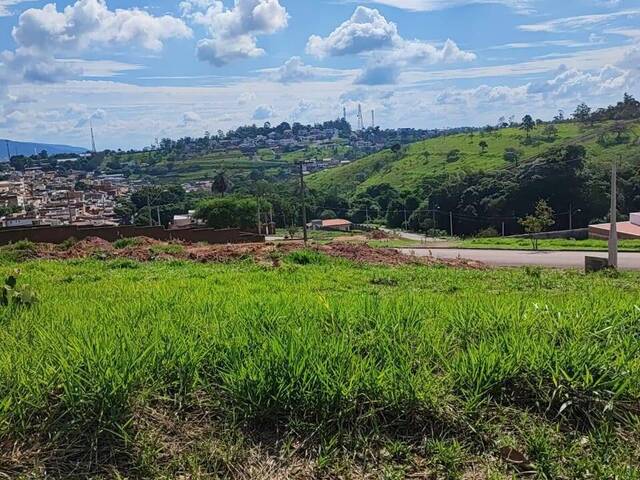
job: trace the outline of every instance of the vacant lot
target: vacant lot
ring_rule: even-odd
[[[460,269],[414,265],[374,266],[328,258],[317,252],[288,252],[270,266],[247,259],[224,264],[203,264],[180,260],[137,263],[130,259],[4,262],[0,269],[5,275],[20,267],[19,287],[29,283],[39,298],[35,304],[0,307],[0,475],[58,478],[328,478],[508,478],[527,471],[540,478],[639,478],[640,440],[638,421],[640,390],[640,275],[632,274],[585,276],[579,273],[530,269],[516,270]]]

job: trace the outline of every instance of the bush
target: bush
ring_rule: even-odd
[[[136,238],[122,238],[118,240],[117,240],[112,244],[115,249],[122,249],[130,247],[139,245],[140,241]]]
[[[460,158],[460,153],[461,153],[459,149],[455,149],[448,152],[446,161],[448,162],[446,163],[452,163],[456,162],[461,159]]]
[[[494,228],[493,227],[489,227],[479,231],[477,235],[478,238],[491,238],[498,237],[499,235],[498,231]]]
[[[503,155],[504,160],[510,163],[514,163],[517,164],[520,158],[521,152],[516,149],[512,147],[507,147]]]
[[[307,250],[300,250],[292,252],[285,258],[291,262],[300,265],[317,265],[326,263],[326,257],[322,254],[318,252],[311,250],[305,249]]]

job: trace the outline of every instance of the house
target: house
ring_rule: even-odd
[[[617,222],[616,225],[618,237],[620,239],[640,239],[640,213],[631,213],[629,222]],[[600,239],[608,239],[611,226],[610,222],[605,224],[589,225],[589,238]]]
[[[348,232],[351,231],[353,225],[350,221],[343,219],[338,219],[322,220],[316,219],[318,220],[312,220],[310,224],[310,228],[314,230],[329,230],[344,231]]]

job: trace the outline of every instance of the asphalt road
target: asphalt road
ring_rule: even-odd
[[[489,265],[504,266],[536,266],[566,268],[575,268],[584,269],[585,256],[590,256],[607,258],[607,253],[566,251],[540,252],[512,250],[481,250],[459,249],[400,249],[403,253],[418,256],[427,256],[432,255],[436,258],[449,259],[463,258],[482,262]],[[640,253],[619,253],[619,268],[627,270],[640,270]]]

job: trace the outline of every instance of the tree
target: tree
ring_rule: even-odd
[[[225,173],[221,171],[214,178],[212,184],[212,193],[218,193],[222,197],[224,197],[226,192],[230,189],[230,183]]]
[[[556,126],[552,124],[548,124],[545,128],[543,132],[543,133],[547,139],[555,141],[556,138],[558,134],[558,130]]]
[[[528,141],[530,138],[530,133],[535,127],[536,126],[534,121],[531,115],[525,115],[522,120],[521,124],[520,129],[525,131]]]
[[[627,129],[625,124],[621,122],[617,122],[611,127],[611,131],[616,134],[616,142],[620,143],[622,136],[626,131]]]
[[[587,104],[583,102],[583,103],[579,104],[573,114],[574,119],[578,121],[583,123],[587,123],[591,118],[591,108]]]
[[[486,141],[483,140],[479,142],[479,146],[481,149],[481,153],[483,153],[484,154],[488,148],[489,145],[488,144]]]
[[[322,211],[320,215],[320,219],[325,220],[336,219],[337,217],[335,211],[328,209]]]
[[[506,148],[503,156],[504,160],[510,163],[517,165],[520,157],[520,152],[516,149],[512,147],[507,147],[509,148]]]
[[[220,229],[229,228],[255,229],[257,225],[258,200],[252,197],[229,196],[224,198],[210,198],[199,203],[196,210],[196,218],[201,219],[206,221],[208,227]],[[260,199],[260,211],[269,211],[270,203]]]
[[[519,222],[530,236],[532,243],[533,250],[538,250],[538,244],[539,240],[536,234],[538,234],[544,231],[555,223],[553,209],[548,205],[546,201],[541,199],[538,202],[534,213],[524,218],[519,220]]]

